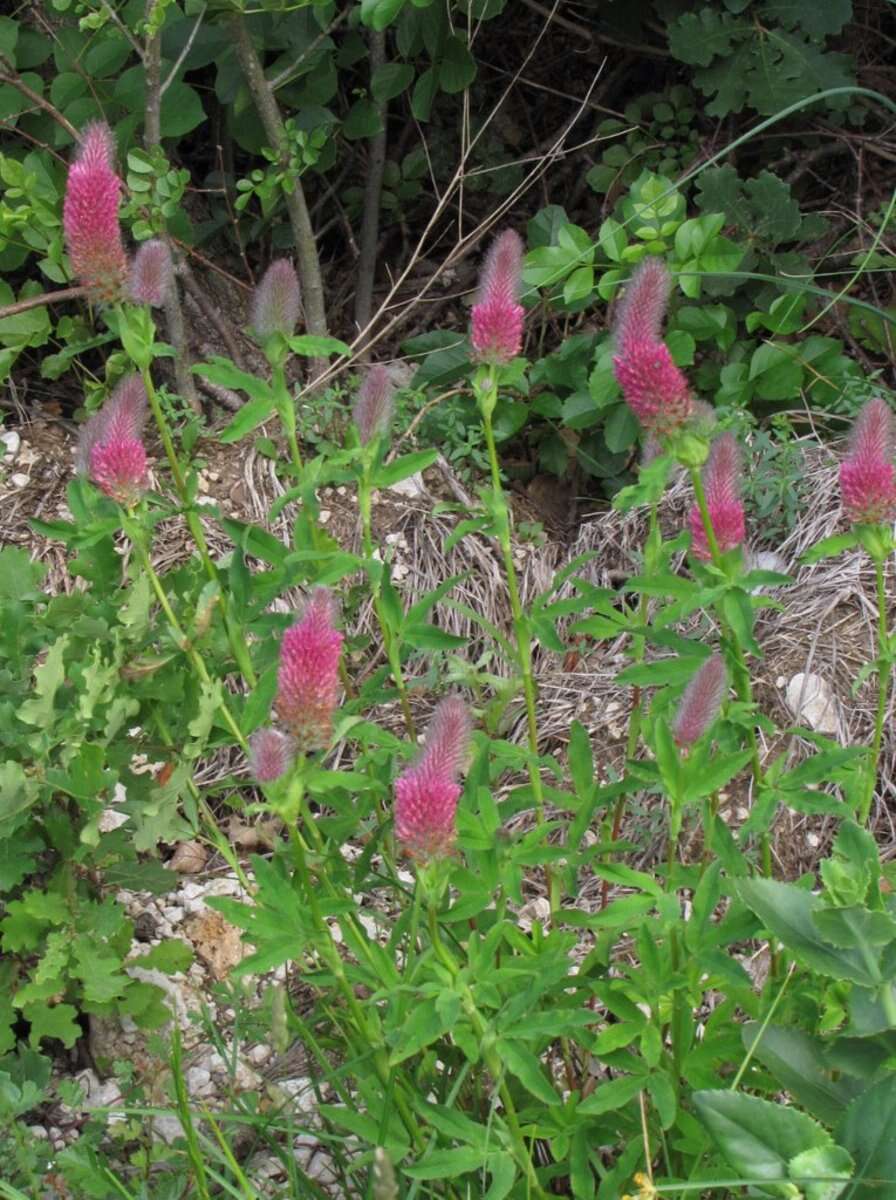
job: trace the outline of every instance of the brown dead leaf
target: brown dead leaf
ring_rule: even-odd
[[[182,874],[195,874],[203,869],[208,859],[208,851],[197,839],[179,843],[167,865],[173,870]]]
[[[226,977],[231,968],[238,964],[244,955],[244,949],[239,930],[224,919],[222,915],[211,910],[207,910],[188,919],[184,925],[184,932],[193,945],[198,957],[204,962],[216,979],[220,980]]]

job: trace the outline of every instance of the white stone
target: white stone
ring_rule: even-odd
[[[818,732],[835,735],[839,733],[840,726],[836,699],[828,683],[820,676],[813,673],[806,674],[801,672],[794,675],[787,685],[786,694],[787,704],[796,719],[803,721],[812,729]]]
[[[173,1115],[160,1115],[153,1118],[153,1129],[168,1145],[172,1144],[179,1138],[183,1136],[183,1132],[179,1118]]]
[[[2,458],[7,461],[12,461],[18,453],[21,442],[20,435],[15,431],[11,430],[0,434],[0,444],[3,447]]]
[[[332,516],[331,510],[327,509],[320,509],[318,516],[318,520],[321,525],[326,525],[330,520]]]
[[[46,1128],[41,1125],[33,1125],[28,1126],[28,1130],[34,1138],[42,1140],[48,1140],[48,1133]]]
[[[266,1045],[260,1044],[253,1047],[248,1053],[249,1060],[256,1066],[262,1065],[270,1059],[272,1052],[272,1048]]]
[[[185,914],[185,910],[182,906],[172,905],[161,910],[163,917],[173,925],[182,922]]]
[[[204,1095],[211,1090],[211,1075],[210,1071],[203,1067],[197,1066],[189,1068],[186,1072],[186,1082],[189,1093],[194,1096]]]
[[[242,1091],[256,1090],[260,1087],[262,1080],[258,1073],[247,1064],[239,1059],[234,1075],[234,1085],[237,1090]]]
[[[30,476],[20,472],[10,475],[10,483],[17,488],[23,488],[29,484],[30,480]]]
[[[128,814],[120,812],[113,808],[105,808],[100,816],[97,827],[100,833],[111,833],[129,820],[130,818]]]
[[[405,479],[398,482],[388,489],[391,492],[412,499],[422,496],[426,496],[427,492],[422,474],[419,472]]]
[[[315,1111],[317,1103],[312,1080],[308,1077],[296,1077],[278,1081],[276,1086],[293,1100],[295,1109],[299,1111],[308,1112]]]
[[[526,932],[530,932],[536,920],[545,930],[550,923],[551,905],[546,897],[537,897],[523,906],[518,914],[518,925]]]

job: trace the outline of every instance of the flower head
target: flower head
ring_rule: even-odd
[[[456,808],[462,789],[457,779],[466,758],[470,734],[470,720],[466,705],[457,697],[449,697],[439,703],[427,730],[422,753],[416,762],[402,773],[395,782],[395,829],[397,837],[414,855],[425,858],[446,854],[454,841]]]
[[[361,444],[366,445],[375,437],[388,431],[394,407],[393,386],[387,370],[384,365],[378,364],[371,367],[357,394],[353,407],[353,415]]]
[[[657,257],[649,257],[644,259],[633,273],[619,306],[615,332],[617,352],[624,357],[631,348],[646,342],[659,342],[672,282],[671,277],[663,260]]]
[[[645,429],[659,435],[667,434],[683,425],[693,414],[694,404],[685,376],[676,365],[660,336],[670,285],[669,273],[660,259],[647,258],[636,268],[620,306],[616,330],[616,353],[613,360],[615,377],[622,388],[625,400]]]
[[[710,519],[719,551],[723,553],[742,544],[745,538],[745,521],[743,504],[740,498],[740,453],[734,434],[724,432],[713,440],[707,462],[702,472],[702,480]],[[696,557],[708,562],[712,556],[699,506],[695,503],[689,512],[689,524],[692,536],[692,550]]]
[[[129,299],[136,303],[159,307],[163,305],[173,282],[173,265],[169,248],[161,239],[152,239],[145,242],[138,248],[131,265],[127,289]]]
[[[63,212],[63,228],[67,249],[75,275],[97,300],[115,301],[119,296],[127,273],[127,262],[120,231],[118,212],[121,183],[113,168],[114,142],[111,130],[105,122],[93,122],[86,127],[68,175]]]
[[[714,654],[702,664],[685,689],[673,726],[673,735],[677,744],[681,747],[691,746],[704,734],[714,721],[727,691],[727,676],[724,662],[718,654]]]
[[[333,715],[339,692],[339,660],[344,636],[334,628],[336,605],[329,591],[324,588],[315,588],[310,595],[301,619],[286,631],[282,639],[275,705],[278,715],[295,739],[297,751],[301,753],[327,747],[331,736]]]
[[[146,416],[147,397],[139,375],[133,374],[122,379],[101,409],[90,417],[81,430],[76,456],[76,469],[87,476],[109,496],[123,505],[132,506],[149,486],[146,455],[142,434]]]
[[[250,325],[262,340],[278,333],[288,338],[294,333],[300,314],[301,302],[298,278],[294,267],[288,259],[277,259],[268,267],[254,291],[250,308]]]
[[[286,773],[294,756],[295,744],[292,738],[278,730],[268,727],[257,730],[250,738],[250,769],[255,780],[262,783],[275,781]]]
[[[892,411],[882,398],[873,398],[865,404],[854,425],[848,454],[840,468],[840,486],[843,506],[852,523],[879,524],[891,521],[896,517],[896,475],[894,471],[893,454],[896,433]]]
[[[512,230],[506,230],[492,244],[483,267],[478,295],[472,309],[471,343],[476,361],[498,365],[507,364],[521,352],[523,331],[524,309],[518,301],[521,279],[523,244],[519,236]]]

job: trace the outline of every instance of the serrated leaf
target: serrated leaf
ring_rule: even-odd
[[[788,1182],[788,1164],[795,1157],[809,1150],[831,1146],[833,1142],[829,1134],[809,1117],[793,1108],[736,1092],[711,1090],[695,1092],[693,1098],[698,1114],[716,1145],[734,1171],[752,1180],[763,1180],[763,1190],[776,1196],[793,1197],[793,1187]]]
[[[861,1087],[860,1083],[834,1071],[827,1061],[825,1043],[800,1030],[770,1025],[763,1030],[759,1022],[750,1022],[743,1027],[742,1035],[745,1048],[757,1058],[781,1086],[787,1090],[801,1106],[827,1125],[834,1125]]]
[[[896,1187],[896,1138],[892,1135],[896,1125],[896,1076],[891,1073],[873,1085],[851,1105],[836,1131],[837,1142],[851,1154],[856,1164],[855,1181],[849,1193],[849,1200],[881,1200]]]
[[[841,1147],[833,1145],[813,1148],[803,1152],[789,1161],[788,1170],[792,1181],[800,1187],[806,1200],[836,1200],[844,1191],[853,1174],[854,1164],[850,1155]]]
[[[821,936],[813,919],[815,911],[822,906],[822,901],[794,885],[765,879],[739,881],[737,890],[743,903],[754,912],[766,929],[781,941],[794,956],[822,975],[838,980],[850,980],[867,988],[875,987],[880,981],[878,971],[872,971],[858,950],[837,948]]]

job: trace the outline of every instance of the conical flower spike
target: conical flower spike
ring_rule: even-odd
[[[391,423],[394,406],[394,389],[387,370],[384,366],[379,364],[371,367],[357,394],[353,407],[353,416],[361,444],[366,445],[375,437],[387,432]]]
[[[894,419],[892,411],[882,398],[873,398],[865,404],[854,425],[848,454],[840,468],[840,485],[843,507],[852,523],[860,524],[881,524],[896,519],[896,475],[893,462],[894,439]]]
[[[713,440],[708,460],[701,474],[710,519],[719,551],[723,553],[742,544],[745,538],[745,522],[744,509],[740,496],[740,451],[734,435],[725,431]],[[689,512],[689,524],[692,536],[692,551],[700,560],[709,561],[712,556],[699,506],[695,503]]]
[[[298,278],[292,263],[285,259],[278,259],[271,263],[254,290],[250,308],[250,324],[260,339],[264,340],[278,333],[288,338],[294,334],[300,313],[301,303]]]
[[[127,261],[122,241],[118,215],[121,181],[113,169],[114,143],[111,131],[104,122],[95,122],[86,127],[68,175],[63,212],[63,228],[67,250],[75,274],[95,300],[114,301],[119,298],[127,271]]]
[[[273,728],[263,728],[256,731],[250,738],[250,768],[253,778],[259,782],[272,782],[282,777],[287,772],[294,756],[295,744],[292,738]]]
[[[471,723],[466,706],[458,697],[452,697],[442,701],[437,707],[426,733],[423,750],[418,760],[401,774],[395,783],[395,831],[398,839],[415,857],[428,858],[447,853],[454,841],[456,808],[462,789],[457,780],[465,761],[469,744]]]
[[[282,639],[275,706],[279,717],[295,740],[297,752],[302,753],[327,747],[332,733],[332,721],[339,693],[339,664],[343,635],[334,628],[336,604],[327,589],[317,587],[311,594],[301,619],[286,631]]]
[[[472,309],[471,341],[474,358],[479,362],[497,365],[507,364],[521,352],[525,308],[519,303],[523,249],[522,241],[513,230],[506,230],[493,243],[484,263],[478,295]]]
[[[715,654],[704,662],[685,689],[673,727],[673,735],[679,747],[688,747],[694,744],[710,727],[715,720],[727,691],[727,677],[724,662],[719,655]]]
[[[149,485],[146,454],[142,436],[146,416],[147,398],[140,376],[134,374],[123,378],[101,409],[90,417],[81,430],[76,457],[76,469],[87,476],[109,496],[125,506],[133,506]]]
[[[670,433],[685,423],[693,414],[693,402],[685,376],[675,364],[660,334],[670,287],[670,279],[664,264],[658,259],[648,258],[641,263],[634,273],[620,306],[616,330],[616,353],[614,357],[614,372],[629,406],[644,428],[659,435]]]
[[[135,303],[159,307],[163,305],[170,289],[173,285],[173,266],[170,252],[167,245],[159,239],[152,239],[142,244],[137,251],[132,262],[127,286],[128,298]]]
[[[671,278],[663,260],[655,257],[648,257],[642,261],[631,277],[619,306],[615,330],[617,354],[624,357],[632,348],[645,343],[655,343],[661,341],[663,324],[672,284]]]

